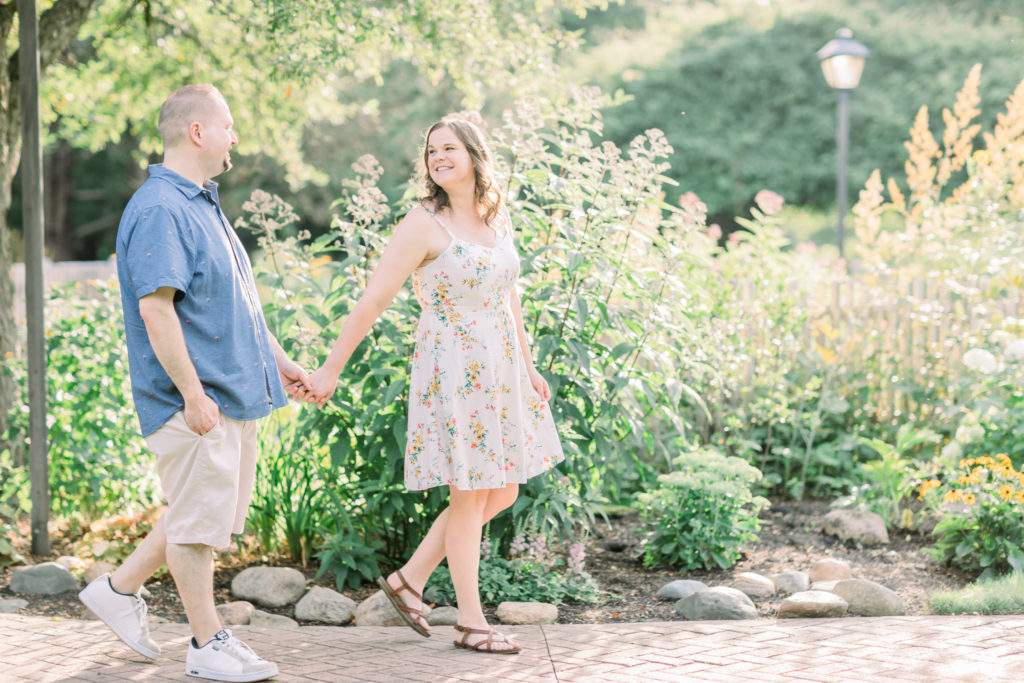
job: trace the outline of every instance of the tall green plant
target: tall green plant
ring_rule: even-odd
[[[78,525],[106,515],[140,512],[160,500],[159,488],[150,456],[144,449],[131,397],[127,355],[121,319],[119,290],[115,282],[88,282],[94,292],[84,297],[80,291],[82,284],[53,287],[48,298],[46,328],[48,431],[51,506],[54,513]],[[18,359],[10,359],[9,366],[17,378],[20,398],[12,415],[11,433],[24,443],[27,438],[28,406],[24,364]]]

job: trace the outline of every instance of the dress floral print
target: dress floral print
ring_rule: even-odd
[[[436,218],[452,240],[445,252],[413,273],[414,291],[423,310],[416,331],[416,346],[411,370],[408,434],[405,467],[406,486],[412,491],[450,484],[461,490],[501,488],[510,483],[520,484],[562,461],[564,456],[549,407],[534,391],[520,350],[509,301],[520,272],[519,260],[509,231],[493,249],[457,238]]]

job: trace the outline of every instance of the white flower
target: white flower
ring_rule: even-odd
[[[955,462],[960,460],[963,454],[962,448],[958,441],[952,441],[942,448],[940,455],[943,458]]]
[[[965,353],[963,357],[963,363],[969,368],[977,372],[984,374],[990,374],[995,372],[997,368],[996,360],[993,354],[986,350],[978,348],[972,348]]]
[[[1008,344],[1005,349],[1005,352],[1008,358],[1015,359],[1024,359],[1024,338],[1017,338]]]
[[[1005,347],[1015,340],[1015,336],[1011,333],[1004,330],[995,330],[990,337],[990,342],[996,346]]]
[[[976,422],[968,422],[966,421],[957,428],[955,436],[955,443],[967,445],[984,437],[985,429]]]

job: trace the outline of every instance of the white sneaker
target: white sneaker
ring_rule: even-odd
[[[186,660],[186,674],[193,676],[220,681],[239,682],[259,681],[279,673],[276,664],[262,659],[246,644],[233,636],[230,630],[225,629],[218,632],[207,644],[197,648],[195,638],[191,639]]]
[[[128,595],[116,592],[112,587],[109,574],[104,574],[87,585],[79,594],[80,600],[126,644],[137,652],[151,659],[156,659],[160,653],[160,648],[150,637],[148,624],[146,619],[147,609],[145,602],[139,594]]]

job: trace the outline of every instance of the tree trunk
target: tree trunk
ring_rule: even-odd
[[[20,160],[21,138],[20,107],[16,81],[11,77],[11,66],[7,46],[13,21],[12,7],[0,8],[0,451],[9,446],[4,437],[8,424],[8,416],[14,404],[16,387],[12,377],[5,370],[7,360],[15,355],[18,334],[13,311],[14,288],[11,276],[11,266],[13,259],[11,239],[7,223],[7,214],[10,204],[13,179]],[[12,448],[15,465],[25,465],[24,448]]]
[[[18,36],[12,32],[17,2],[0,2],[0,451],[7,446],[3,437],[15,396],[15,385],[8,373],[3,371],[3,363],[16,353],[18,330],[14,318],[14,288],[10,273],[13,257],[7,214],[10,205],[12,183],[20,161],[21,151],[21,115],[17,81],[19,55],[16,51],[9,57],[9,44],[18,42]],[[41,68],[45,70],[67,47],[77,34],[97,0],[56,0],[41,16],[39,22],[39,44]],[[24,453],[14,452],[15,460],[24,463]]]
[[[67,140],[61,139],[46,155],[44,162],[45,184],[44,198],[45,206],[45,241],[48,257],[54,261],[74,260],[79,245],[72,230],[69,208],[73,200],[74,184],[72,176],[74,170],[75,150]]]

